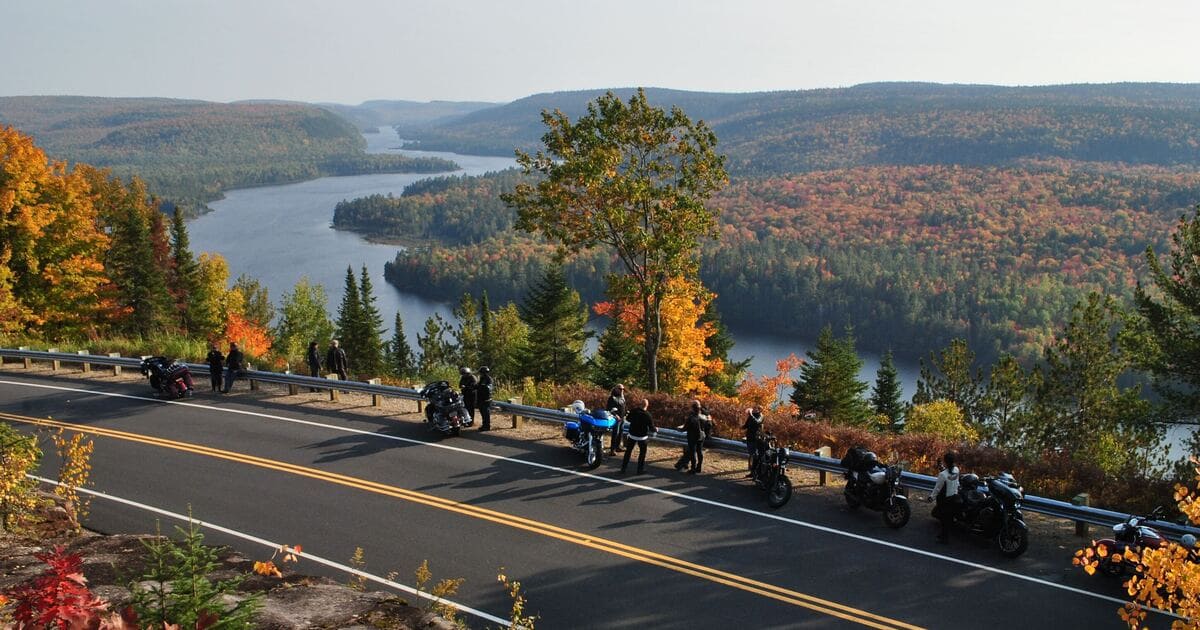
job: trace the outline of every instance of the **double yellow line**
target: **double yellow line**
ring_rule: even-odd
[[[885,630],[899,629],[920,630],[920,627],[820,598],[647,550],[546,523],[372,481],[270,459],[193,444],[110,429],[30,417],[0,412],[0,419],[52,428],[59,428],[201,455],[277,471],[362,490],[472,517],[623,557],[688,575],[870,627]]]

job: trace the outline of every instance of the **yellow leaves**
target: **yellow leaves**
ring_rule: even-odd
[[[74,433],[70,439],[66,438],[64,428],[50,435],[60,460],[60,465],[58,478],[59,484],[54,490],[55,494],[69,501],[74,511],[73,518],[78,529],[80,521],[88,514],[89,499],[79,496],[78,489],[88,484],[92,467],[90,461],[94,448],[94,442],[90,439],[84,440],[85,436],[81,433]]]
[[[268,560],[269,561],[255,561],[253,565],[253,570],[256,574],[272,577],[283,578],[282,573],[272,561]]]
[[[275,550],[270,559],[266,561],[255,561],[253,564],[253,572],[264,576],[282,578],[283,576],[281,570],[274,562],[276,557],[280,557],[280,562],[284,564],[298,562],[298,558],[301,552],[301,548],[299,545],[293,546],[282,545]]]

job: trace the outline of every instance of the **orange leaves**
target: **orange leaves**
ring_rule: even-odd
[[[226,340],[230,342],[236,342],[247,355],[256,357],[263,356],[271,347],[272,339],[268,331],[264,328],[255,324],[239,313],[230,313],[227,318],[227,323],[225,333]]]
[[[789,387],[794,379],[792,372],[804,364],[804,360],[791,353],[787,358],[777,361],[776,365],[777,373],[773,376],[764,375],[759,378],[750,373],[738,387],[738,400],[744,404],[766,408],[774,408],[783,397],[785,388]]]
[[[257,574],[270,577],[283,578],[282,574],[273,561],[267,560],[269,561],[255,561],[253,565],[253,571]]]
[[[254,573],[269,577],[283,578],[283,575],[280,569],[273,561],[279,556],[281,564],[293,563],[297,563],[302,550],[300,545],[291,546],[283,545],[275,550],[270,559],[263,561],[256,561],[252,564]]]

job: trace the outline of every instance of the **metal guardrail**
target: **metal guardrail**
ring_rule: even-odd
[[[239,374],[239,379],[301,387],[347,391],[408,400],[421,400],[416,389],[352,381],[345,381],[292,374],[252,370]],[[1029,495],[1022,500],[1022,509],[1068,520],[1107,527],[1128,520],[1129,514]],[[11,358],[34,361],[111,366],[137,369],[141,364],[141,359],[124,357],[0,348],[0,359]],[[492,407],[500,412],[531,419],[563,423],[577,419],[574,413],[503,401],[493,400]],[[837,474],[845,472],[840,460],[788,449],[790,462],[805,468]],[[1189,533],[1200,537],[1200,528],[1162,521],[1147,521],[1146,524],[1175,539]],[[746,456],[746,446],[743,441],[713,437],[704,442],[709,449]],[[936,481],[934,477],[905,471],[901,477],[901,485],[912,490],[931,491]],[[675,444],[687,443],[684,432],[660,428],[654,440]],[[192,372],[209,375],[208,364],[189,364]]]

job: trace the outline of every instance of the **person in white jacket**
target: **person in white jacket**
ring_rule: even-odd
[[[929,498],[930,501],[937,501],[933,511],[933,516],[941,522],[941,530],[937,538],[938,542],[944,543],[948,542],[949,531],[953,520],[954,512],[958,504],[959,476],[959,470],[955,463],[955,453],[947,452],[942,459],[943,468],[937,476],[937,480]]]

